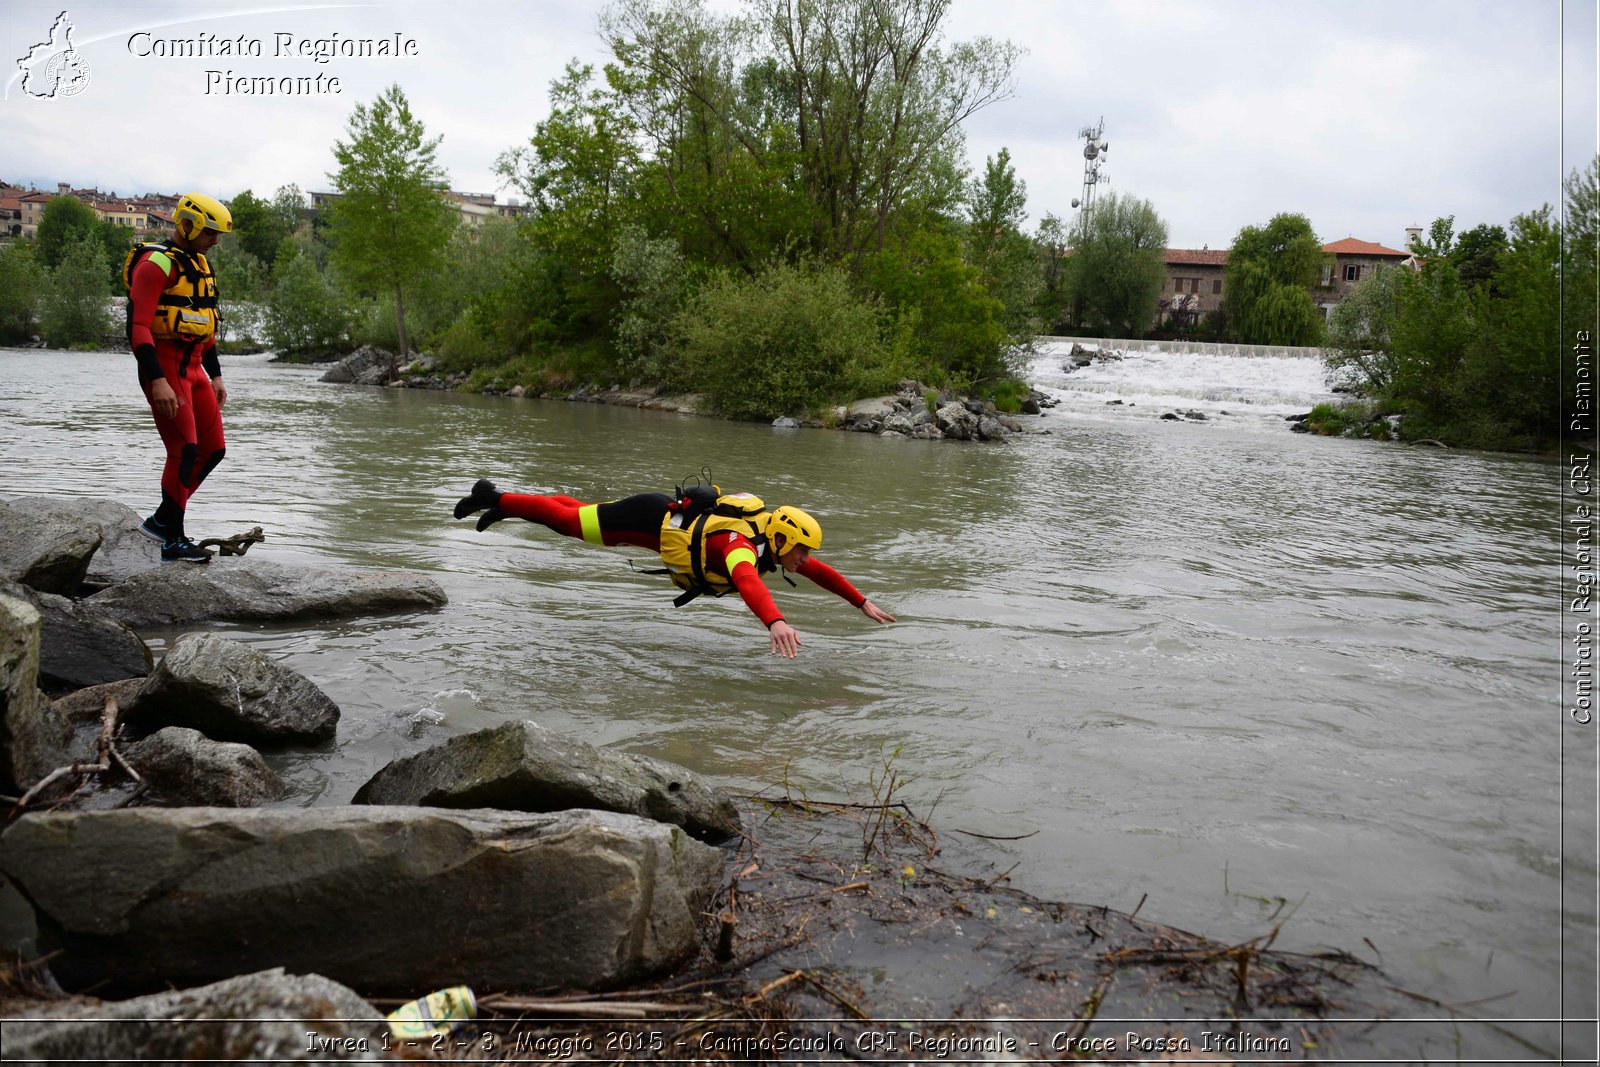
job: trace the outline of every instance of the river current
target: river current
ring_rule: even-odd
[[[1061,402],[1006,445],[933,442],[747,424],[597,405],[319,384],[320,369],[228,359],[227,459],[191,503],[189,529],[196,538],[265,527],[261,558],[421,569],[443,584],[451,603],[439,612],[287,629],[236,627],[228,631],[314,679],[343,709],[337,742],[318,752],[273,756],[301,804],[343,802],[384,763],[455,735],[524,716],[592,742],[677,760],[735,789],[865,802],[886,759],[910,781],[898,795],[942,831],[1016,840],[982,842],[1015,886],[1040,896],[1116,907],[1228,941],[1282,927],[1278,947],[1342,949],[1381,965],[1400,984],[1491,1018],[1553,1017],[1562,1003],[1561,965],[1593,973],[1594,927],[1562,913],[1559,467],[1525,458],[1293,435],[1283,417],[1330,395],[1315,361],[1143,353],[1065,373],[1061,344],[1044,345],[1031,377]],[[881,628],[818,588],[768,583],[805,645],[794,662],[770,656],[764,631],[735,598],[674,609],[670,587],[629,567],[651,564],[640,551],[596,549],[512,519],[481,535],[449,509],[480,475],[513,489],[601,500],[670,486],[708,466],[720,484],[807,507],[825,525],[823,557],[901,621]],[[162,453],[127,355],[0,351],[0,496],[109,497],[151,511]],[[1593,985],[1567,981],[1567,1000],[1593,1007]],[[1569,751],[1567,775],[1593,779],[1593,764]],[[158,655],[176,634],[152,634]]]

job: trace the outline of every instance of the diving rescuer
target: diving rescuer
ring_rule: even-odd
[[[139,380],[166,451],[159,506],[139,527],[140,532],[160,543],[162,561],[209,563],[210,553],[196,546],[185,533],[184,522],[188,500],[226,455],[221,410],[228,397],[216,351],[217,287],[206,255],[233,226],[230,211],[218,201],[201,193],[188,193],[179,200],[174,212],[174,235],[170,242],[142,244],[130,251],[123,267],[123,282],[129,288],[127,332],[137,364]]]
[[[589,504],[568,496],[503,493],[483,478],[453,508],[457,520],[482,511],[476,527],[480,531],[509,516],[539,523],[561,534],[603,546],[635,546],[660,554],[665,572],[683,592],[674,602],[681,606],[705,592],[719,597],[735,589],[751,612],[768,628],[772,653],[792,659],[799,652],[801,637],[780,613],[762,577],[775,569],[800,574],[861,610],[869,619],[881,624],[897,620],[876,606],[836,570],[810,554],[821,546],[822,532],[817,521],[801,509],[787,505],[768,511],[760,499],[749,494],[723,494],[714,486],[696,486],[677,498],[661,493],[645,493],[606,503]]]

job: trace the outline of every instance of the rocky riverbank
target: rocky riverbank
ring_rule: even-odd
[[[998,411],[992,401],[933,389],[919,382],[905,380],[892,395],[863,399],[833,409],[822,419],[777,418],[772,425],[779,428],[827,428],[924,440],[955,440],[1001,442],[1016,434],[1033,432],[1021,418]],[[321,377],[323,382],[400,388],[459,389],[467,380],[465,373],[445,371],[428,355],[404,362],[388,351],[367,345],[337,362]],[[522,398],[544,398],[622,406],[687,414],[704,414],[704,398],[694,394],[673,394],[634,385],[613,384],[605,388],[585,386],[570,390],[543,392],[518,386],[503,390],[485,389],[486,394]],[[1022,415],[1038,416],[1057,402],[1036,390],[1022,404]]]
[[[406,1046],[380,1012],[399,1002],[458,983],[478,992],[481,1016],[439,1047],[478,1059],[914,1060],[1093,1059],[1234,1062],[1364,1054],[1382,1048],[1382,1024],[1335,1025],[1335,1020],[1416,1014],[1416,1005],[1371,966],[1339,951],[1307,955],[1273,950],[1276,928],[1242,944],[1220,944],[1105,909],[1042,901],[1011,891],[980,848],[941,839],[899,805],[832,806],[726,795],[716,784],[666,761],[604,749],[518,721],[456,737],[381,768],[347,805],[279,806],[283,786],[260,753],[324,749],[338,734],[341,710],[315,682],[204,626],[212,621],[321,619],[438,608],[445,594],[426,577],[390,572],[282,567],[259,555],[164,567],[120,504],[20,499],[0,511],[0,792],[8,809],[0,839],[0,940],[12,965],[0,968],[6,1058],[126,1061],[434,1058],[434,1039]],[[139,629],[193,626],[153,665]],[[1406,1029],[1407,1048],[1454,1048],[1450,1024]]]

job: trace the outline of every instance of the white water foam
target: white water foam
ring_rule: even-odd
[[[1070,357],[1072,341],[1053,341],[1040,344],[1027,377],[1036,388],[1061,401],[1054,413],[1077,419],[1102,421],[1157,420],[1167,413],[1199,412],[1205,416],[1203,425],[1263,432],[1286,432],[1288,415],[1306,413],[1316,404],[1338,400],[1328,384],[1326,366],[1317,358],[1270,356],[1248,357],[1175,352],[1156,349],[1094,349],[1097,357],[1089,366],[1074,368]]]

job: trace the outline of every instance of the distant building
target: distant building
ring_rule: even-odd
[[[1158,304],[1157,325],[1170,324],[1181,327],[1191,327],[1199,324],[1204,316],[1222,307],[1227,250],[1166,249],[1165,254],[1166,274]]]
[[[1361,282],[1374,276],[1382,267],[1405,265],[1415,263],[1412,253],[1389,248],[1382,245],[1348,237],[1342,240],[1324,245],[1322,251],[1334,256],[1334,263],[1324,265],[1319,285],[1313,291],[1314,298],[1325,317]],[[1408,230],[1408,245],[1414,239]]]
[[[1158,307],[1156,325],[1195,326],[1208,314],[1223,306],[1227,251],[1167,249],[1165,254],[1166,274]],[[1361,282],[1371,277],[1383,266],[1415,266],[1414,254],[1350,237],[1322,246],[1322,251],[1334,258],[1325,265],[1318,283],[1310,290],[1314,300],[1325,317]],[[1411,227],[1406,230],[1408,248],[1422,235],[1420,227]]]

